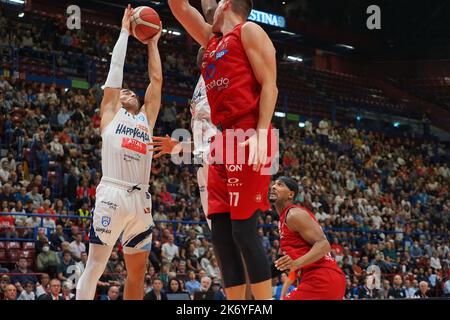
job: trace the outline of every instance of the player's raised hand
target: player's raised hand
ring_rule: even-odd
[[[125,9],[124,14],[122,21],[122,26],[121,24],[122,29],[126,29],[131,35],[131,19],[134,12],[134,9],[130,7],[132,6],[129,3],[128,5]]]
[[[166,137],[158,137],[156,136],[152,138],[153,142],[148,143],[147,145],[153,147],[149,149],[150,152],[154,152],[153,158],[156,159],[164,155],[169,154],[175,154],[180,152],[180,148],[175,148],[181,143],[178,141],[174,140],[168,135],[164,136]]]
[[[288,255],[284,255],[276,261],[275,260],[275,265],[277,269],[281,271],[290,270],[294,270],[296,269],[296,265],[295,260],[294,260]]]

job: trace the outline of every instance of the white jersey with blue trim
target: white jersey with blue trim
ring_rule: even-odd
[[[103,176],[134,184],[149,184],[152,160],[152,152],[149,152],[147,143],[151,141],[152,136],[146,115],[142,112],[136,115],[131,114],[122,107],[116,114],[113,119],[102,132],[102,166]]]
[[[196,86],[191,102],[191,112],[192,116],[191,125],[193,134],[194,148],[193,154],[197,157],[204,155],[209,155],[211,138],[216,134],[217,128],[211,123],[211,109],[207,98],[205,82],[201,75]]]

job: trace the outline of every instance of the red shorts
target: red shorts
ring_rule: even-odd
[[[301,278],[299,286],[288,294],[284,299],[287,300],[343,300],[346,285],[345,276],[340,270],[335,270],[328,268],[319,268],[301,273]]]
[[[227,153],[227,135],[226,130],[222,129],[223,131],[219,134],[223,140],[222,149],[216,143],[216,147],[212,147],[208,175],[208,219],[214,214],[229,212],[232,220],[244,220],[250,218],[258,209],[263,210],[267,210],[271,207],[268,198],[268,193],[271,180],[270,174],[262,174],[262,170],[258,171],[254,171],[251,165],[248,165],[248,147],[238,147],[239,139],[234,137],[234,147],[228,149],[234,153],[231,162]],[[256,126],[256,119],[252,118],[240,122],[227,129],[243,129],[241,130],[254,129]],[[268,149],[269,157],[274,149],[270,144],[275,134],[273,130],[270,130],[271,134],[268,135]],[[211,159],[217,155],[217,159],[222,159],[222,164],[211,163]],[[266,165],[265,169],[266,173],[272,164],[271,162]],[[211,145],[218,140],[216,135]],[[243,155],[244,159],[238,159],[238,155]],[[228,141],[232,140],[229,135]]]

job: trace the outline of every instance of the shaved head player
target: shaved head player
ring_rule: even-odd
[[[270,188],[269,197],[274,204],[280,218],[280,249],[285,255],[275,262],[275,266],[282,271],[292,271],[287,286],[296,278],[291,275],[300,273],[300,283],[297,288],[290,292],[283,300],[342,300],[345,293],[345,276],[330,253],[330,245],[322,229],[312,213],[305,208],[293,203],[298,193],[298,183],[291,178],[282,176],[278,178]]]

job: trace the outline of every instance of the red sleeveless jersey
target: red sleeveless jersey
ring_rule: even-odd
[[[224,126],[224,119],[229,123],[237,122],[244,116],[252,116],[257,121],[259,113],[259,103],[261,91],[261,87],[254,74],[241,41],[241,29],[243,24],[239,24],[230,32],[224,36],[220,35],[216,35],[209,40],[208,44],[203,57],[202,69],[202,74],[205,81],[207,96],[211,109],[211,117],[213,124]]]
[[[291,257],[294,261],[295,260],[305,255],[310,250],[312,246],[307,242],[297,233],[290,230],[285,223],[286,215],[290,209],[295,208],[299,208],[306,211],[317,224],[317,221],[313,214],[307,209],[299,205],[291,204],[286,207],[283,211],[280,216],[279,228],[280,240],[280,250]],[[316,268],[330,268],[342,272],[334,259],[329,252],[327,255],[316,261],[308,265],[301,268],[302,272],[308,271],[308,270]]]

